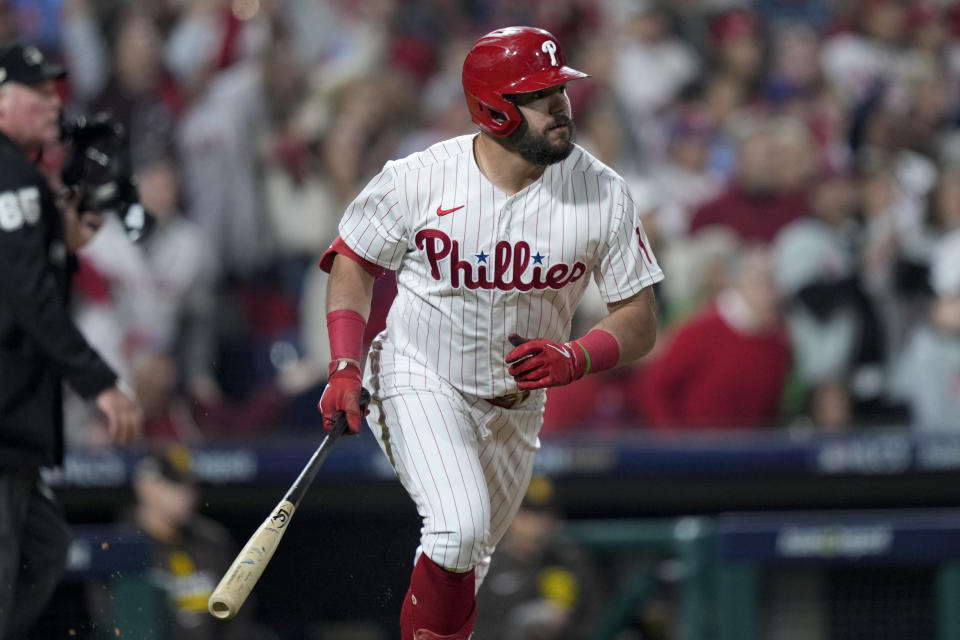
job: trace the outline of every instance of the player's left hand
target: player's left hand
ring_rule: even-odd
[[[586,359],[582,350],[577,346],[541,338],[533,339],[524,338],[516,334],[509,334],[508,339],[515,348],[507,355],[506,361],[510,366],[508,371],[517,382],[518,389],[525,390],[565,385],[583,376],[586,369]]]

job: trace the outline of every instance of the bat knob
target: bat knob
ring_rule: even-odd
[[[371,397],[369,392],[365,387],[361,387],[359,402],[361,408],[365,413],[368,407]]]
[[[529,340],[515,333],[508,334],[508,340],[512,346],[517,347],[529,341]]]

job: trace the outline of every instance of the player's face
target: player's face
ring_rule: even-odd
[[[515,95],[514,100],[526,122],[519,128],[517,137],[512,136],[508,139],[514,151],[530,163],[539,166],[547,166],[564,160],[572,152],[575,130],[572,119],[570,103],[565,91],[567,84],[562,84],[539,91]]]

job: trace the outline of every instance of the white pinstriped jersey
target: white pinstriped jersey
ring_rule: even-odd
[[[381,387],[431,388],[430,379],[438,375],[460,391],[483,397],[496,397],[516,392],[515,380],[508,373],[504,358],[512,349],[507,334],[568,341],[572,318],[592,275],[605,302],[622,301],[664,277],[649,246],[637,210],[622,177],[577,145],[565,161],[549,166],[538,180],[510,197],[498,189],[480,172],[473,154],[473,134],[446,140],[405,158],[388,162],[349,206],[339,226],[340,237],[357,255],[397,273],[398,294],[387,317],[386,328],[376,339],[373,348],[382,350],[377,360]]]

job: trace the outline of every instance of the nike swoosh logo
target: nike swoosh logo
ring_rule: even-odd
[[[438,216],[443,216],[454,212],[460,209],[464,208],[465,204],[460,206],[449,209],[442,209],[439,205],[436,211]]]
[[[571,356],[568,352],[562,349],[550,344],[548,344],[544,345],[560,353],[569,359]]]

